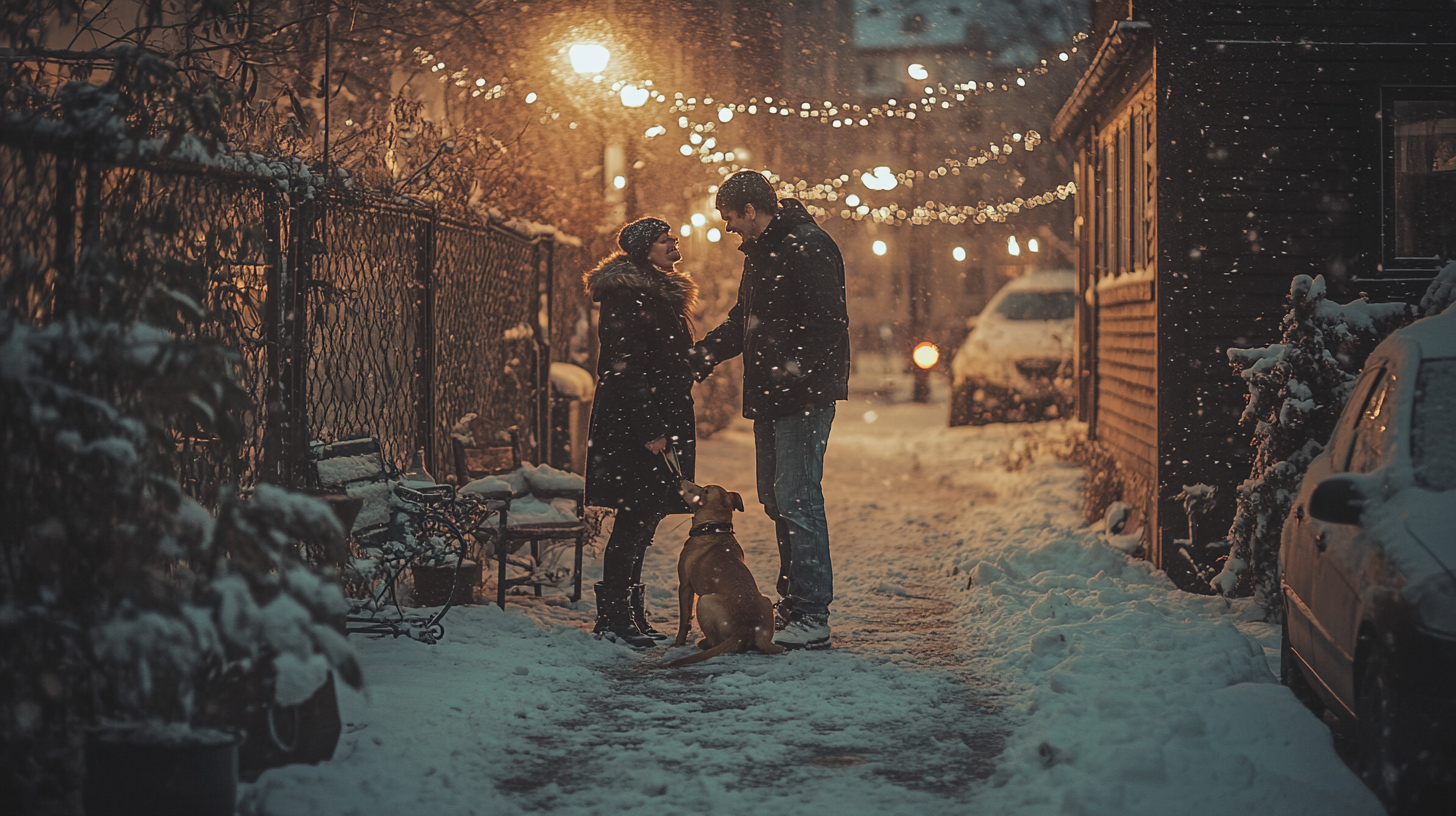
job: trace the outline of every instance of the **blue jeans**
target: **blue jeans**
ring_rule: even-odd
[[[831,405],[772,420],[756,420],[754,426],[758,496],[768,516],[776,522],[781,560],[777,589],[796,613],[826,616],[833,597],[833,581],[824,498],[821,486],[824,456],[836,408]]]

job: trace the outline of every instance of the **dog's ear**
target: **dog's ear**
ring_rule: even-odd
[[[739,512],[745,512],[744,505],[741,495],[736,492],[731,492],[728,494],[732,507]]]

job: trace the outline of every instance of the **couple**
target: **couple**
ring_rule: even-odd
[[[603,580],[597,585],[597,633],[640,649],[671,642],[648,623],[641,574],[645,552],[661,519],[689,510],[679,490],[680,479],[694,479],[695,427],[691,388],[721,361],[744,355],[743,414],[754,422],[758,498],[775,525],[780,556],[775,642],[788,648],[828,648],[828,609],[834,594],[822,485],[823,459],[837,400],[847,399],[849,345],[843,262],[836,244],[796,199],[778,200],[768,181],[758,172],[741,171],[721,184],[715,203],[729,231],[740,235],[745,258],[737,301],[725,322],[694,345],[690,316],[696,300],[696,284],[674,265],[682,258],[669,223],[648,217],[623,226],[618,238],[620,249],[583,276],[592,299],[600,303],[598,382],[589,429],[585,503],[618,511],[604,554]]]

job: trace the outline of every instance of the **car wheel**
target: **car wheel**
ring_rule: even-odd
[[[1286,611],[1281,629],[1281,653],[1280,674],[1281,683],[1292,691],[1297,700],[1313,713],[1317,719],[1322,717],[1327,707],[1306,678],[1291,645],[1288,629],[1288,612]]]
[[[971,384],[966,383],[953,387],[950,395],[949,426],[954,427],[971,424],[971,412],[973,401],[973,388]]]
[[[1360,775],[1370,789],[1382,800],[1391,816],[1418,813],[1418,774],[1410,773],[1410,759],[1419,749],[1411,745],[1403,732],[1403,718],[1395,688],[1398,681],[1393,663],[1382,646],[1376,643],[1365,663],[1357,693],[1357,712],[1359,719],[1359,755]]]

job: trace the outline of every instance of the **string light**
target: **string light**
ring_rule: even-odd
[[[1089,35],[1077,32],[1072,38],[1073,45],[1058,52],[1054,63],[1044,59],[1030,69],[1018,68],[1012,84],[970,80],[959,83],[928,85],[924,87],[925,95],[916,101],[903,102],[894,98],[881,105],[863,105],[849,102],[791,103],[766,96],[762,101],[766,108],[761,107],[758,97],[751,97],[747,103],[716,100],[711,96],[697,97],[675,92],[670,100],[665,93],[654,90],[652,80],[620,81],[611,84],[612,92],[630,107],[642,107],[650,101],[669,105],[668,113],[693,112],[700,106],[716,106],[716,116],[725,123],[739,113],[789,116],[796,113],[800,119],[816,121],[835,127],[868,127],[877,119],[901,118],[911,120],[931,112],[947,110],[965,103],[973,96],[1028,87],[1027,78],[1043,75],[1057,63],[1067,63]],[[593,75],[592,82],[600,83],[610,55],[602,46],[578,44],[567,50],[575,71]],[[464,68],[446,76],[446,62],[424,47],[415,47],[415,54],[443,81],[455,80],[457,85],[467,85],[470,81]],[[491,93],[478,86],[473,97],[500,98],[511,82],[503,78]],[[912,78],[922,81],[930,76],[924,66],[918,64],[920,72],[911,71]],[[623,92],[628,87],[633,89],[630,94]]]

